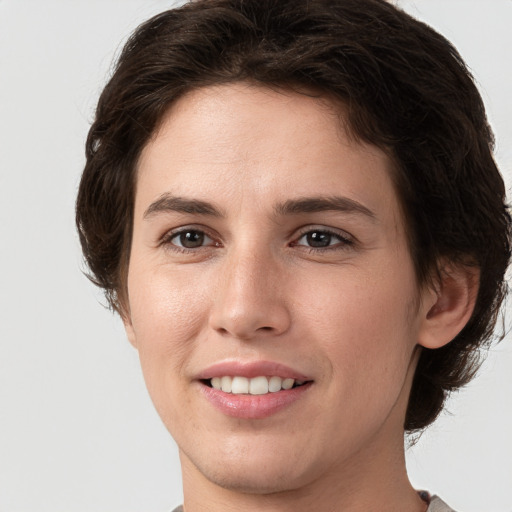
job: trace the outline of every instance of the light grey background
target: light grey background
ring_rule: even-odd
[[[97,512],[166,511],[182,500],[177,450],[153,409],[144,387],[135,350],[127,343],[119,320],[99,305],[102,297],[81,274],[81,257],[74,229],[74,199],[83,162],[83,144],[96,101],[121,42],[144,19],[173,5],[169,0],[0,0],[0,512]],[[512,512],[512,340],[510,336],[492,351],[478,379],[449,402],[449,410],[408,454],[408,463],[413,485],[435,491],[460,512]],[[470,65],[480,85],[497,138],[497,157],[510,187],[512,176],[512,75],[510,53],[512,46],[512,0],[405,0],[400,4],[452,40]]]

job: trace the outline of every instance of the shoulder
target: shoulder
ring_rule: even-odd
[[[426,512],[456,512],[444,502],[437,496],[433,496],[430,501],[430,504]],[[171,512],[183,512],[183,506],[179,506]]]
[[[449,506],[437,496],[432,496],[429,507],[428,506],[427,512],[457,512]]]

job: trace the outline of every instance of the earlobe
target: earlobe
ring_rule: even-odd
[[[120,315],[122,316],[121,317],[125,330],[128,340],[133,347],[137,349],[137,346],[135,333],[131,319],[131,315],[124,313]]]
[[[426,348],[433,349],[439,348],[447,344],[455,338],[468,322],[473,312],[478,293],[480,273],[478,268],[460,264],[460,265],[449,264],[442,267],[436,289],[430,289],[424,298],[423,304],[424,308],[421,328],[419,335],[418,344]]]
[[[137,349],[136,338],[132,322],[130,308],[125,289],[121,295],[120,293],[119,299],[116,310],[121,318],[123,323],[128,340],[133,347]]]
[[[131,322],[124,319],[123,320],[123,321],[128,340],[134,348],[138,349],[137,348],[137,346],[135,334]]]

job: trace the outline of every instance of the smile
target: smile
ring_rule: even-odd
[[[264,395],[270,393],[276,393],[283,390],[288,390],[303,385],[304,381],[298,380],[291,378],[282,378],[278,376],[273,376],[269,377],[263,376],[258,376],[253,378],[249,378],[241,376],[223,376],[210,379],[209,383],[212,388],[228,393],[235,394]]]

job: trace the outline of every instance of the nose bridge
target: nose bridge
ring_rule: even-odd
[[[276,281],[276,261],[270,254],[266,254],[260,250],[245,252],[233,255],[230,265],[231,276],[227,283],[227,294],[230,300],[239,308],[250,307],[248,305],[257,306],[262,310],[264,304],[268,303],[270,297],[274,296]]]
[[[290,317],[281,281],[283,274],[278,259],[266,244],[259,244],[246,240],[237,244],[230,249],[223,263],[223,270],[220,277],[218,291],[212,313],[212,326],[218,331],[242,339],[248,339],[264,333],[275,335],[284,332],[289,326]]]

